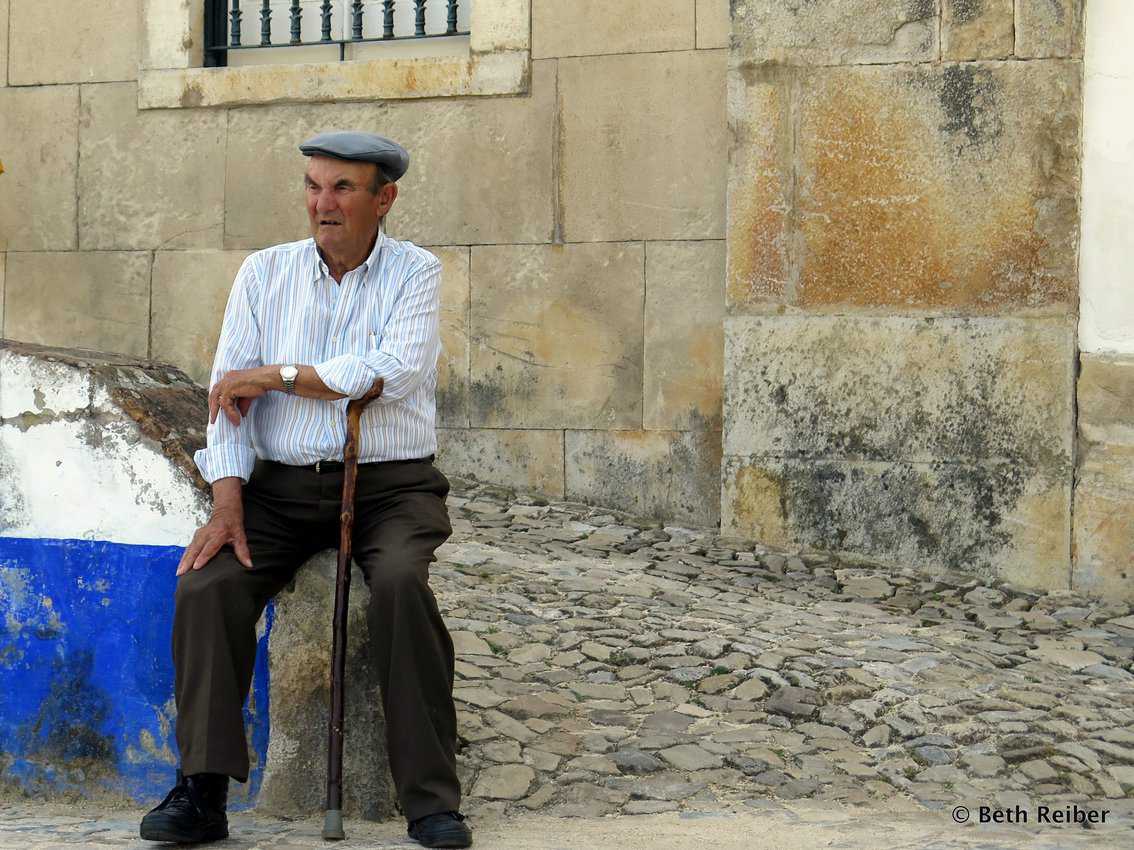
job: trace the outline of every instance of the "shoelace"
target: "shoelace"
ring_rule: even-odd
[[[172,788],[158,808],[165,810],[183,811],[197,814],[201,814],[201,808],[187,783],[183,780]]]
[[[157,808],[166,811],[171,811],[180,814],[187,814],[197,818],[207,817],[215,807],[214,802],[204,796],[199,788],[194,786],[187,778],[179,776],[179,781],[170,791],[162,802]],[[223,812],[225,802],[221,801],[219,809]]]

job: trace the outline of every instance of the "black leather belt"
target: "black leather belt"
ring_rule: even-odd
[[[299,465],[285,464],[275,461],[266,460],[262,462],[288,467],[292,469],[301,469],[321,474],[342,471],[344,467],[343,461],[329,460],[320,460],[313,464]],[[434,454],[427,457],[408,459],[359,463],[358,467],[377,467],[396,464],[419,463],[432,463],[435,458]]]

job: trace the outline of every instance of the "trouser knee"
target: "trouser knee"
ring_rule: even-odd
[[[192,570],[179,577],[175,593],[175,623],[188,620],[197,621],[203,618],[214,620],[219,616],[226,620],[256,618],[258,614],[253,596],[241,573],[235,571],[219,557],[198,570]]]
[[[385,562],[372,569],[368,577],[368,583],[372,598],[378,601],[401,598],[409,594],[418,594],[429,593],[427,564],[400,559]]]

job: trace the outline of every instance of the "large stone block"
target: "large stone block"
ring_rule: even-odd
[[[722,522],[729,533],[748,534],[773,543],[858,552],[900,563],[928,564],[1008,576],[1034,586],[1057,587],[1068,583],[1070,492],[1072,466],[1074,327],[1062,319],[937,319],[799,316],[734,318],[726,321],[724,455]]]
[[[9,252],[7,256],[5,330],[7,337],[41,344],[84,348],[141,357],[148,356],[149,307],[151,258],[150,252],[97,252],[27,253]]]
[[[956,462],[944,459],[928,463],[739,457],[725,455],[722,476],[722,532],[752,538],[776,546],[865,555],[894,565],[957,570],[1046,590],[1065,589],[1070,586],[1070,473],[1058,480],[1012,461]]]
[[[190,64],[168,69],[144,69],[139,75],[139,106],[142,110],[255,106],[267,104],[373,102],[380,100],[425,100],[435,98],[480,97],[528,94],[532,61],[526,49],[484,53],[462,51],[460,39],[433,40],[418,47],[404,41],[393,47],[374,42],[347,49],[346,61],[340,61],[334,48],[309,47],[295,48],[306,57],[298,60],[288,47],[289,61],[276,61],[274,56],[245,57],[246,64],[233,64],[221,69],[196,67]],[[158,48],[163,55],[193,57],[192,45],[182,51],[167,43]],[[497,33],[508,39],[507,27]]]
[[[399,196],[387,218],[388,233],[423,245],[528,242],[547,242],[552,233],[555,84],[554,61],[533,62],[530,97],[320,105],[279,106],[231,109],[228,136],[225,248],[256,248],[309,236],[301,181],[306,162],[297,145],[315,133],[338,127],[350,127],[390,136],[408,149],[411,158],[409,170],[398,182]],[[508,203],[488,203],[491,198],[508,198]]]
[[[1078,382],[1079,445],[1074,501],[1074,523],[1075,559],[1072,586],[1090,595],[1134,600],[1134,357],[1127,355],[1085,355],[1081,359],[1081,370]]]
[[[459,429],[439,428],[437,466],[447,474],[507,486],[523,492],[542,494],[551,498],[564,498],[563,430]]]
[[[531,0],[496,0],[488,4],[472,4],[470,11],[470,50],[473,54],[506,51],[523,51],[531,49]]]
[[[166,0],[140,0],[142,21],[139,48],[139,65],[142,70],[200,67],[203,63],[204,47],[204,0],[195,0],[191,3],[171,3]]]
[[[697,0],[696,17],[696,47],[700,49],[713,48],[728,48],[730,44],[731,25],[730,0]]]
[[[560,0],[532,0],[532,56],[536,58],[685,50],[695,47],[695,0],[625,0],[614,6],[606,0],[575,0],[565,3]]]
[[[720,515],[720,438],[718,432],[626,431],[567,430],[566,435],[566,497],[625,510],[639,516],[704,526],[716,525]]]
[[[737,305],[751,290],[756,297],[775,287],[760,282],[776,276],[778,262],[787,259],[786,297],[802,306],[819,309],[853,306],[974,313],[1031,312],[1069,315],[1077,301],[1080,74],[1078,62],[974,63],[938,66],[899,66],[803,71],[765,83],[777,87],[776,98],[789,98],[794,157],[786,153],[783,132],[757,128],[738,144],[741,150],[730,191],[740,202],[730,205],[730,251],[738,257],[729,277]],[[786,249],[773,248],[784,206],[768,169],[774,166],[791,174]],[[775,114],[775,98],[762,92],[746,97],[757,105],[756,117]],[[738,96],[733,102],[743,109],[747,99]]]
[[[8,35],[9,25],[9,0],[0,0],[0,86],[7,86],[8,82]]]
[[[78,122],[79,94],[77,85],[44,87],[0,89],[0,157],[6,171],[0,179],[0,250],[40,251],[73,249],[76,245],[76,206],[75,193],[78,151]]]
[[[10,16],[9,77],[12,85],[29,85],[133,80],[137,78],[140,20],[138,0],[64,0],[50,3],[12,2]]]
[[[5,283],[6,261],[6,253],[0,253],[0,338],[5,338],[4,317]]]
[[[732,3],[733,44],[738,58],[782,63],[822,65],[885,63],[908,61],[929,61],[937,58],[938,0],[826,0],[818,2],[755,2]]]
[[[1080,373],[1077,384],[1078,424],[1082,460],[1088,457],[1094,448],[1109,446],[1134,446],[1134,355],[1124,354],[1085,353],[1080,356]]]
[[[269,640],[270,693],[269,700],[271,734],[257,807],[265,813],[295,817],[323,812],[325,788],[336,555],[333,551],[317,555],[298,571],[293,592],[278,595]],[[357,566],[352,568],[352,589],[349,607],[343,773],[344,810],[347,814],[377,821],[396,817],[396,793],[388,765],[385,722],[377,667],[370,655],[370,638],[365,617],[368,589]]]
[[[1083,22],[1084,0],[1015,0],[1015,54],[1018,58],[1079,57],[1083,52]]]
[[[208,386],[225,307],[234,280],[247,251],[158,251],[154,256],[151,315],[151,343],[153,359],[176,365],[198,384]]]
[[[338,107],[315,105],[274,106],[262,108],[235,108],[229,110],[228,142],[224,167],[225,173],[224,248],[258,249],[311,236],[305,205],[303,178],[307,160],[297,149],[300,143],[319,132],[345,127],[391,135],[382,128],[385,112],[384,105],[344,104]],[[402,237],[398,225],[404,197],[400,196],[386,219],[387,232]],[[399,182],[400,195],[404,195],[405,183]]]
[[[405,193],[395,208],[394,232],[421,244],[456,244],[542,242],[550,239],[553,229],[555,118],[555,61],[531,62],[530,94],[522,97],[439,99],[422,104],[405,101],[390,104],[387,121],[382,126],[411,153],[410,171],[398,182]],[[493,203],[491,199],[507,199],[507,203]]]
[[[434,247],[429,248],[442,262],[440,326],[442,343],[442,351],[438,364],[438,382],[436,390],[437,424],[441,427],[467,427],[469,423],[469,352],[470,252],[468,247]]]
[[[562,114],[561,192],[565,238],[574,241],[645,239],[714,239],[723,237],[727,151],[725,105],[725,79],[728,53],[720,49],[677,52],[559,59],[559,85]]]
[[[727,269],[726,302],[730,311],[751,312],[777,305],[794,297],[792,226],[790,216],[795,200],[794,169],[792,164],[793,131],[790,108],[793,91],[790,77],[781,72],[745,66],[728,71],[729,162],[727,188]]]
[[[720,429],[722,394],[725,242],[720,241],[652,242],[646,245],[646,277],[644,384],[644,428],[660,430]]]
[[[942,0],[941,45],[942,58],[949,60],[1008,58],[1012,56],[1014,48],[1014,0]]]
[[[925,319],[894,317],[783,316],[729,318],[725,323],[725,408],[724,449],[726,454],[820,459],[933,461],[1013,458],[1061,476],[1069,472],[1073,431],[1073,369],[1075,353],[1072,323],[1057,319]]]
[[[639,428],[642,421],[643,289],[643,248],[641,244],[590,243],[561,245],[473,246],[471,270],[471,417],[473,426],[506,427]]]
[[[226,120],[224,114],[215,110],[140,112],[137,108],[137,87],[133,82],[84,87],[82,95],[79,183],[79,222],[80,244],[83,249],[160,249],[220,247],[225,194],[224,167]]]

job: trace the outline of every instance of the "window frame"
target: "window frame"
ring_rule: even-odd
[[[530,0],[471,0],[469,55],[383,58],[313,63],[279,63],[259,65],[204,67],[204,24],[206,0],[143,0],[140,9],[142,17],[142,44],[138,84],[139,109],[201,108],[286,103],[312,103],[528,94],[530,86]]]

